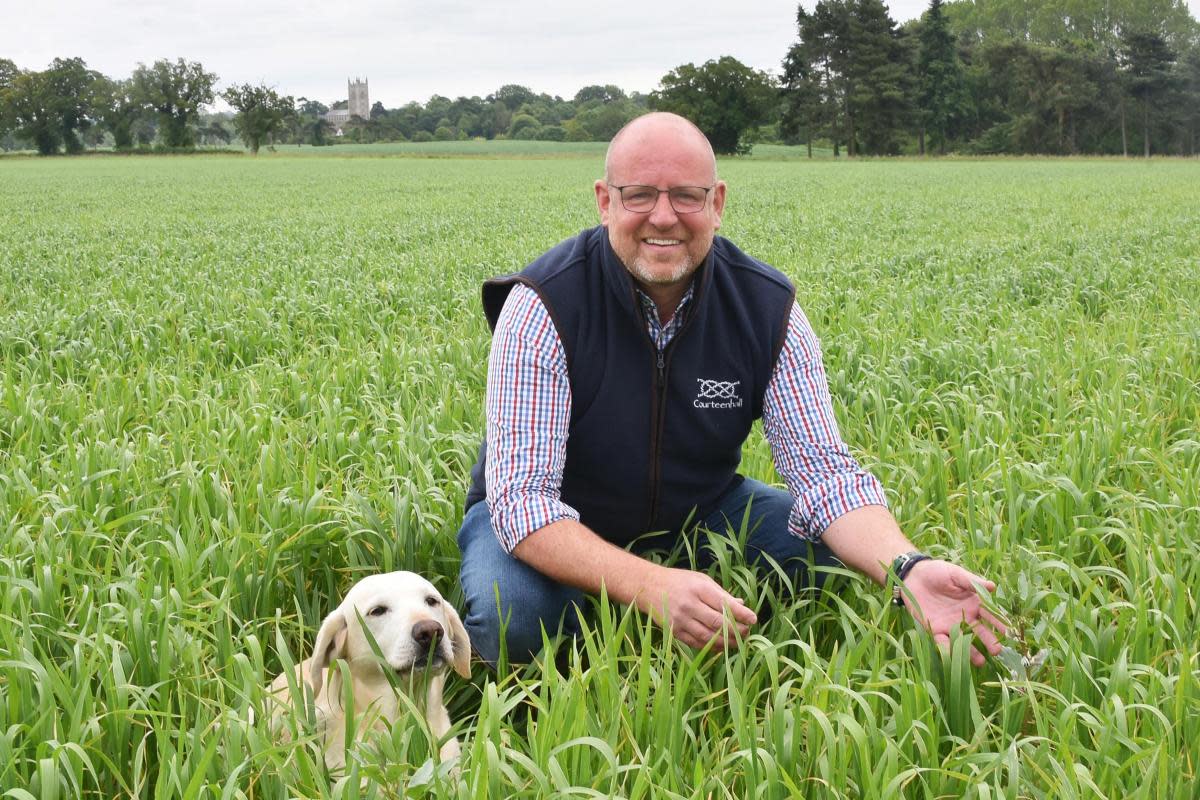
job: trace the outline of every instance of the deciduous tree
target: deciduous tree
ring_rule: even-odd
[[[180,58],[173,63],[166,60],[158,60],[150,68],[140,63],[132,75],[137,97],[159,115],[159,130],[165,145],[174,149],[194,146],[193,126],[197,122],[200,108],[213,102],[217,76],[204,70],[201,64]]]
[[[1172,46],[1179,47],[1200,35],[1200,27],[1190,13],[1186,0],[989,0],[983,1],[957,0],[947,3],[945,8],[953,29],[976,41],[1016,40],[1032,44],[1055,45],[1068,41],[1086,41],[1107,47],[1117,47],[1121,35],[1133,31],[1156,31]]]
[[[321,116],[317,116],[308,119],[303,125],[302,129],[307,137],[310,145],[315,146],[324,146],[328,144],[328,136],[333,132],[333,128],[331,124]]]
[[[33,142],[41,155],[55,154],[63,145],[69,153],[81,152],[83,146],[78,134],[88,129],[95,121],[97,85],[101,78],[100,74],[88,68],[80,58],[54,60],[47,70],[39,72],[17,72],[14,76],[6,67],[8,88],[3,92],[5,116],[18,135]]]
[[[41,155],[50,155],[57,152],[61,144],[61,132],[55,106],[57,100],[45,72],[28,71],[19,73],[12,81],[5,95],[7,114],[17,136],[32,142]]]
[[[102,87],[103,77],[99,72],[89,69],[83,59],[77,58],[55,58],[45,74],[54,112],[58,119],[60,138],[67,153],[78,153],[84,149],[78,135],[95,124],[98,107],[97,96]]]
[[[146,111],[145,105],[138,97],[132,80],[115,81],[105,78],[99,85],[99,94],[104,98],[98,113],[101,126],[113,136],[114,148],[120,150],[132,148],[134,140],[134,132],[135,124]]]
[[[15,78],[21,71],[12,60],[5,58],[0,58],[0,93],[9,88]]]
[[[581,88],[574,96],[574,103],[578,106],[590,103],[607,103],[620,102],[626,100],[627,96],[625,92],[617,86],[609,84],[610,85],[592,85]]]
[[[507,132],[508,137],[512,139],[522,139],[529,140],[536,139],[542,127],[541,123],[532,115],[525,113],[519,113],[513,116],[510,126]]]
[[[502,103],[509,111],[514,113],[523,105],[532,101],[536,98],[536,94],[524,85],[508,84],[501,87],[492,95],[486,99]]]
[[[327,112],[329,107],[315,100],[310,100],[304,97],[297,98],[297,112],[302,115],[311,116],[320,116]]]
[[[661,79],[660,89],[651,94],[651,104],[654,109],[673,112],[692,120],[705,134],[717,153],[736,153],[749,151],[750,143],[743,138],[748,131],[764,123],[769,119],[777,98],[774,81],[767,73],[750,68],[731,56],[724,56],[697,67],[691,63],[679,66]]]
[[[579,112],[573,121],[577,125],[564,128],[569,132],[576,129],[583,133],[575,135],[579,140],[598,141],[608,141],[626,124],[642,111],[628,100],[594,105]]]
[[[20,71],[14,62],[8,59],[0,58],[0,135],[4,134],[12,128],[14,124],[8,104],[7,93],[11,88]]]
[[[237,113],[232,124],[252,154],[256,155],[262,143],[295,112],[295,102],[291,96],[281,96],[272,89],[263,85],[244,84],[227,88],[221,95]]]

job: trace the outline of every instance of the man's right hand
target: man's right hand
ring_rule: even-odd
[[[660,567],[662,571],[655,581],[640,591],[636,601],[639,608],[650,615],[665,628],[669,628],[676,639],[691,647],[699,649],[711,643],[715,649],[733,649],[748,635],[750,627],[758,621],[755,613],[740,599],[733,596],[706,574],[685,569]]]

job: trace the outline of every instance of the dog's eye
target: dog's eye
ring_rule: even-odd
[[[440,605],[440,601],[437,597],[433,596],[427,596],[425,599],[426,604],[431,607],[436,607]]]
[[[381,605],[373,608],[368,612],[368,616],[375,617],[381,616],[388,613],[389,609],[387,606]]]

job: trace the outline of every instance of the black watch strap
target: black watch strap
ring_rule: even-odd
[[[892,572],[894,576],[894,581],[892,589],[892,604],[900,607],[904,605],[902,584],[915,565],[925,560],[931,560],[932,556],[919,551],[910,551],[896,557],[892,563]]]

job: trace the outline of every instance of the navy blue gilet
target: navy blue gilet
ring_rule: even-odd
[[[795,288],[782,273],[748,256],[723,237],[716,237],[707,259],[695,273],[695,290],[682,327],[660,355],[649,335],[631,277],[611,247],[606,229],[598,226],[556,246],[520,272],[485,282],[482,303],[493,330],[509,292],[517,282],[533,287],[548,310],[564,348],[569,372],[572,403],[561,500],[580,512],[580,521],[604,538],[622,546],[646,532],[679,530],[695,509],[702,516],[712,511],[720,497],[743,479],[736,472],[752,423],[761,416],[763,397],[785,338]],[[473,471],[466,508],[485,498],[485,442]]]

